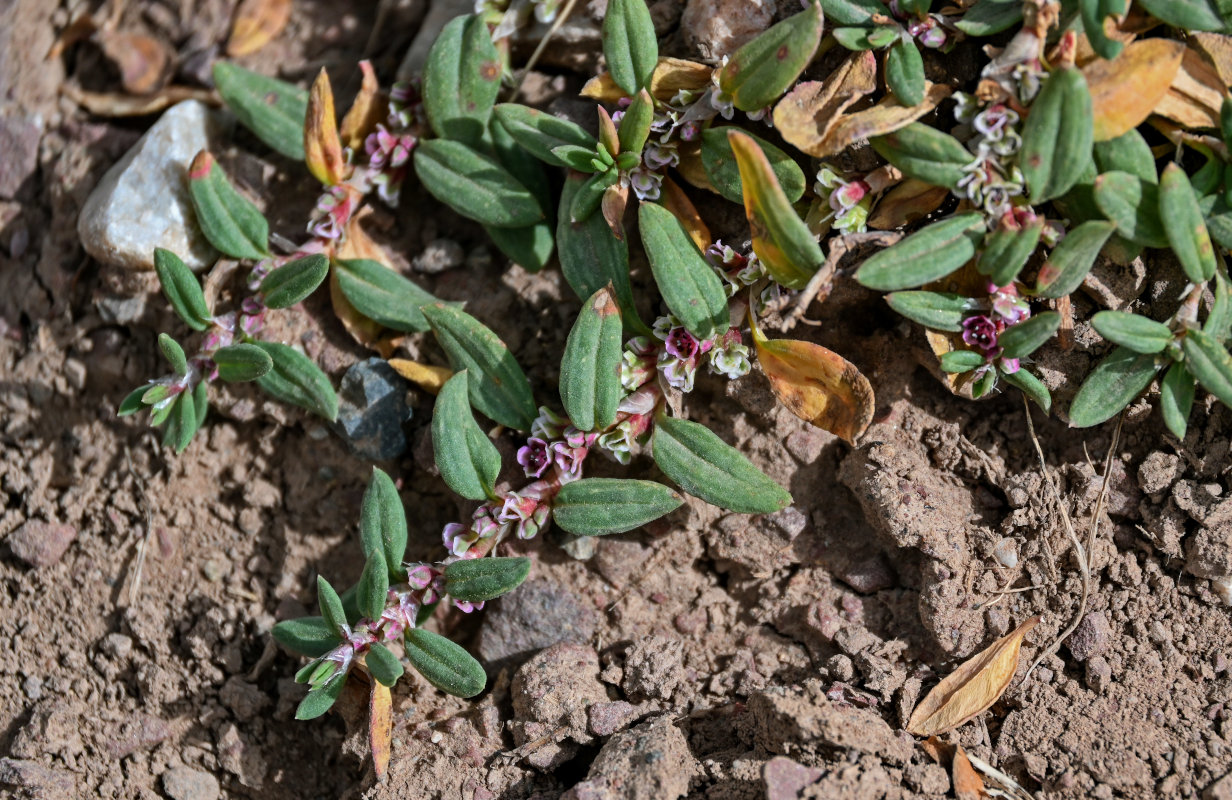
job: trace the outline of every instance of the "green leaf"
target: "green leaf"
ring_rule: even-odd
[[[812,60],[820,42],[823,28],[823,14],[819,4],[811,3],[805,10],[779,22],[739,48],[719,71],[718,82],[720,90],[731,97],[736,108],[748,112],[760,110],[772,104],[788,90]]]
[[[726,199],[735,203],[743,203],[743,187],[738,164],[727,134],[733,126],[714,126],[706,129],[702,134],[701,157],[706,174],[715,190]],[[778,147],[755,135],[741,131],[756,142],[769,161],[773,172],[789,203],[796,203],[803,195],[806,184],[804,173],[794,159]]]
[[[495,105],[494,113],[497,121],[519,145],[536,158],[550,165],[562,167],[571,165],[553,153],[554,148],[565,146],[571,147],[594,156],[599,142],[581,127],[572,122],[526,106],[512,103]]]
[[[1128,348],[1117,346],[1088,376],[1072,402],[1069,413],[1071,424],[1080,428],[1089,427],[1103,422],[1114,416],[1131,402],[1151,383],[1156,371],[1155,355],[1136,353]]]
[[[243,382],[256,380],[269,373],[273,367],[272,357],[263,349],[255,344],[241,343],[217,349],[213,354],[212,358],[218,369],[219,378],[229,382]]]
[[[424,187],[438,200],[463,216],[494,227],[517,228],[530,226],[546,218],[534,195],[496,160],[475,150],[460,142],[438,139],[420,141],[415,150],[414,157],[415,171]]]
[[[1182,341],[1186,369],[1191,373],[1206,390],[1216,397],[1226,406],[1232,407],[1232,359],[1224,345],[1199,330],[1189,330]]]
[[[175,340],[165,333],[160,333],[158,337],[158,345],[163,355],[171,366],[175,375],[183,375],[187,373],[188,369],[187,359],[183,349]]]
[[[623,352],[621,316],[610,289],[606,287],[591,296],[584,304],[569,335],[560,369],[559,391],[566,414],[578,429],[583,431],[604,430],[615,422],[618,406],[624,393],[620,378]]]
[[[1163,352],[1173,340],[1173,333],[1166,325],[1129,312],[1113,311],[1101,311],[1092,316],[1091,323],[1096,330],[1105,339],[1139,353],[1149,354]]]
[[[1159,189],[1155,184],[1125,172],[1114,171],[1099,175],[1094,185],[1093,195],[1100,212],[1116,224],[1118,233],[1133,242],[1149,247],[1161,248],[1168,246],[1167,236],[1160,218]]]
[[[339,644],[343,640],[321,616],[311,616],[278,622],[273,626],[272,633],[275,640],[293,652],[312,658],[323,656]]]
[[[1019,23],[1023,16],[1023,5],[1021,0],[977,0],[977,2],[967,10],[956,24],[957,28],[972,37],[981,38],[1005,31]]]
[[[979,368],[987,363],[985,356],[980,353],[969,350],[952,350],[941,355],[939,361],[943,372],[961,374]]]
[[[678,219],[664,207],[651,203],[641,203],[639,211],[639,221],[642,240],[656,282],[669,309],[689,331],[700,338],[706,338],[717,332],[721,333],[730,327],[726,293],[720,280],[698,249]]]
[[[901,37],[888,49],[885,60],[885,77],[887,84],[900,103],[907,107],[915,107],[924,101],[925,79],[922,57],[913,39]]]
[[[163,444],[174,449],[177,454],[182,453],[187,447],[198,428],[194,397],[191,393],[182,392],[171,406],[171,413],[167,418],[167,426],[164,432]]]
[[[444,568],[445,594],[458,600],[475,603],[490,600],[510,592],[522,583],[530,573],[531,561],[524,557],[487,557],[476,559],[465,559],[453,562]]]
[[[120,404],[117,410],[117,416],[122,417],[131,415],[143,409],[146,405],[143,401],[143,397],[148,390],[149,386],[142,386],[128,394]]]
[[[602,28],[603,49],[608,69],[615,83],[631,96],[648,86],[658,60],[657,38],[646,0],[609,0]]]
[[[624,238],[617,239],[601,214],[579,223],[572,223],[566,213],[559,216],[556,235],[562,274],[580,299],[588,298],[611,283],[626,331],[647,334],[651,331],[638,315],[634,304],[629,272],[628,244]],[[581,177],[571,176],[566,179],[560,203],[562,209],[569,207],[576,192],[585,179]]]
[[[964,168],[972,162],[974,157],[960,141],[952,136],[922,123],[914,122],[892,133],[871,138],[870,143],[876,152],[906,175],[929,184],[954,189],[965,174]]]
[[[1055,311],[1047,311],[1034,315],[1026,320],[1005,329],[998,337],[997,342],[1002,348],[1002,357],[1007,358],[1020,358],[1028,356],[1045,343],[1055,333],[1061,322],[1061,315]]]
[[[892,291],[920,286],[947,276],[971,260],[975,256],[977,242],[984,231],[984,216],[978,212],[968,212],[932,224],[868,258],[857,271],[856,279],[866,287],[882,291]]]
[[[962,330],[962,320],[965,313],[974,307],[972,299],[959,294],[924,291],[903,291],[887,294],[885,298],[887,302],[896,312],[909,319],[934,330],[957,332]]]
[[[908,17],[919,17],[928,13],[932,4],[932,0],[899,0],[898,6],[901,14]]]
[[[618,171],[610,167],[607,171],[593,174],[577,188],[568,210],[568,216],[573,223],[581,223],[591,218],[600,207],[606,189],[618,181],[619,177]]]
[[[188,326],[197,331],[205,331],[209,326],[212,315],[207,304],[200,284],[197,278],[178,256],[170,251],[156,247],[154,260],[156,273],[160,282],[164,295],[177,314]]]
[[[208,411],[209,401],[209,391],[207,382],[203,380],[197,383],[193,390],[193,409],[195,413],[195,417],[194,426],[196,430],[200,429],[204,423]]]
[[[415,668],[430,684],[451,695],[467,698],[480,694],[486,684],[486,676],[480,664],[459,645],[439,635],[420,628],[414,628],[406,632],[405,647],[407,658]]]
[[[456,17],[446,24],[430,49],[423,75],[423,103],[432,127],[438,137],[477,147],[484,141],[490,115],[500,88],[503,69],[500,55],[494,45],[486,23],[481,17],[474,14]]]
[[[330,709],[340,695],[346,681],[346,673],[339,673],[326,683],[318,688],[313,688],[302,700],[296,710],[295,719],[303,721],[318,718]]]
[[[977,268],[980,273],[989,277],[992,282],[998,286],[1007,286],[1015,280],[1038,246],[1044,225],[1044,219],[1037,219],[1017,230],[1002,229],[991,231],[985,235],[977,263]]]
[[[360,531],[361,547],[366,559],[373,553],[382,553],[391,579],[399,581],[405,579],[405,570],[402,566],[407,543],[407,523],[404,509],[396,485],[387,473],[374,467],[361,504]]]
[[[305,156],[303,145],[303,130],[307,113],[308,92],[302,88],[259,74],[225,61],[216,61],[213,67],[213,76],[216,87],[223,100],[239,121],[269,147],[293,160],[302,161]]]
[[[338,411],[338,399],[328,377],[306,356],[293,348],[279,343],[267,342],[253,342],[271,357],[272,369],[257,380],[257,384],[263,391],[276,399],[307,409],[330,421],[335,421]]]
[[[1098,172],[1105,173],[1117,171],[1128,173],[1148,183],[1156,184],[1158,180],[1154,155],[1146,141],[1136,128],[1114,139],[1095,142],[1093,153]]]
[[[1226,250],[1232,250],[1232,212],[1227,212],[1211,216],[1206,221],[1210,235],[1218,244]]]
[[[1186,31],[1217,31],[1228,32],[1230,15],[1228,6],[1218,0],[1138,0],[1138,4],[1150,14],[1170,25]]]
[[[1083,29],[1094,51],[1102,58],[1111,60],[1116,58],[1124,48],[1122,43],[1109,37],[1104,30],[1104,20],[1109,17],[1121,16],[1127,12],[1128,0],[1080,0],[1079,9],[1083,24]]]
[[[345,638],[348,627],[345,615],[341,601],[337,593],[329,582],[323,576],[317,575],[318,601],[322,617],[333,633],[340,638]]]
[[[883,42],[879,44],[877,40],[889,32],[892,41],[897,40],[898,36],[895,27],[885,26],[873,27],[840,27],[829,31],[835,40],[846,49],[854,51],[863,51],[877,49],[890,42]]]
[[[859,25],[863,26],[873,24],[873,15],[880,15],[888,18],[892,15],[888,8],[878,0],[821,0],[821,6],[826,18],[839,25],[848,26]]]
[[[378,620],[386,609],[389,587],[389,570],[382,550],[372,550],[367,555],[364,568],[357,587],[356,598],[359,612],[369,620]]]
[[[1167,371],[1161,383],[1160,410],[1166,426],[1177,438],[1183,440],[1187,430],[1187,422],[1192,409],[1195,393],[1195,380],[1182,362],[1174,362]]]
[[[439,343],[445,351],[454,372],[468,371],[470,401],[476,409],[497,423],[519,430],[528,431],[537,413],[532,390],[523,370],[505,344],[489,329],[473,317],[459,309],[439,303],[424,307],[423,311]]]
[[[198,224],[205,236],[216,249],[236,259],[259,260],[269,255],[268,244],[269,230],[268,223],[256,206],[233,187],[222,169],[208,151],[201,151],[190,167],[188,184]]]
[[[485,227],[485,232],[509,260],[530,272],[539,272],[550,262],[554,247],[553,224],[546,220],[529,227],[513,228]]]
[[[1032,104],[1022,131],[1022,145],[1019,157],[1019,163],[1027,183],[1030,203],[1035,204],[1063,195],[1077,183],[1091,156],[1094,135],[1092,102],[1085,78],[1077,68],[1063,67],[1055,70],[1049,75]]]
[[[1201,283],[1214,277],[1216,269],[1215,252],[1196,195],[1183,169],[1174,162],[1166,166],[1161,179],[1159,193],[1159,216],[1169,242],[1190,281],[1194,283]]]
[[[1091,269],[1100,250],[1115,228],[1111,222],[1088,221],[1069,231],[1065,237],[1053,250],[1039,272],[1036,289],[1038,295],[1048,298],[1058,298],[1069,294],[1077,289]]]
[[[386,327],[398,331],[419,332],[428,330],[428,323],[421,310],[423,306],[439,302],[435,297],[397,272],[374,260],[366,259],[340,259],[333,262],[339,288],[349,301],[360,313]]]
[[[658,482],[642,480],[598,478],[587,478],[569,483],[562,487],[553,503],[553,519],[558,526],[569,533],[586,536],[598,536],[634,530],[678,508],[684,499],[676,492]]]
[[[618,126],[618,138],[622,154],[627,153],[633,155],[641,153],[649,134],[654,118],[654,101],[646,89],[642,89],[633,98],[632,102],[626,109]]]
[[[365,665],[373,678],[383,685],[390,687],[394,686],[404,671],[403,665],[395,655],[382,644],[374,643],[369,648],[365,657]]]
[[[498,450],[474,420],[468,395],[468,371],[461,371],[450,378],[438,393],[432,417],[431,430],[436,463],[445,482],[455,493],[472,500],[481,501],[495,497],[494,486],[500,471],[501,459]]]
[[[1048,414],[1051,409],[1051,395],[1045,384],[1037,377],[1025,369],[1021,368],[1012,373],[1001,372],[1001,378],[1008,383],[1017,387],[1033,402],[1040,407]]]
[[[328,275],[329,261],[327,257],[321,254],[313,254],[294,260],[275,269],[265,277],[260,286],[266,307],[274,309],[288,308],[300,302],[312,294]]]
[[[792,502],[791,495],[756,467],[738,451],[725,443],[715,434],[700,424],[658,413],[652,440],[653,457],[660,470],[686,492],[720,507],[743,513],[771,513],[781,510]]]
[[[1232,328],[1232,289],[1224,268],[1221,264],[1216,272],[1215,279],[1214,302],[1203,325],[1203,331],[1209,336],[1220,342],[1226,341]]]

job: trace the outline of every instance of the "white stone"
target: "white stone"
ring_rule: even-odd
[[[78,221],[78,234],[86,251],[100,262],[135,270],[151,270],[156,246],[173,251],[193,270],[202,270],[219,257],[197,227],[187,185],[187,169],[196,154],[218,140],[228,126],[228,117],[196,100],[187,100],[168,109],[143,137],[107,172],[86,201]]]

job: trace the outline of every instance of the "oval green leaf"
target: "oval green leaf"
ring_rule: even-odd
[[[553,503],[553,519],[560,528],[575,535],[598,536],[626,532],[642,526],[678,508],[684,502],[680,495],[663,484],[652,481],[624,479],[589,478],[569,483],[562,487]]]
[[[819,4],[811,2],[805,10],[779,22],[739,48],[719,71],[718,80],[720,90],[731,97],[736,108],[748,112],[760,110],[770,105],[786,92],[812,60],[820,42],[823,29],[823,14]]]
[[[487,557],[476,559],[465,559],[448,564],[444,569],[445,593],[458,600],[475,603],[490,600],[510,592],[522,583],[529,574],[531,563],[527,557]]]
[[[964,168],[973,162],[974,157],[958,139],[922,123],[914,122],[892,133],[871,138],[870,142],[876,152],[907,176],[934,185],[955,189],[965,174]]]
[[[720,280],[696,246],[679,220],[663,206],[643,202],[638,210],[641,236],[654,277],[667,306],[689,331],[701,339],[724,331],[730,326],[726,293]]]
[[[922,57],[913,39],[900,37],[887,51],[885,59],[885,77],[887,85],[902,105],[909,107],[915,107],[924,101],[925,79]]]
[[[702,135],[701,158],[706,174],[715,190],[726,199],[735,203],[743,203],[744,197],[740,169],[727,134],[732,126],[715,126],[706,129]],[[802,197],[806,186],[805,176],[797,162],[781,149],[761,138],[749,133],[741,131],[759,146],[769,162],[774,175],[789,203],[794,203]]]
[[[254,344],[239,343],[218,349],[213,353],[212,358],[218,369],[219,378],[229,382],[243,382],[256,380],[269,373],[273,367],[271,356],[262,348]]]
[[[1095,181],[1093,195],[1096,205],[1101,213],[1116,224],[1118,233],[1133,242],[1148,247],[1162,248],[1169,244],[1160,216],[1159,188],[1155,184],[1125,172],[1114,171],[1102,174]]]
[[[340,638],[344,638],[349,627],[347,623],[341,600],[332,585],[322,576],[317,575],[318,602],[322,617],[333,633]]]
[[[934,330],[957,332],[962,330],[962,320],[965,313],[975,307],[972,299],[959,294],[924,291],[901,291],[887,294],[885,298],[887,302],[896,312],[909,319]]]
[[[451,695],[467,698],[480,694],[486,684],[486,676],[481,665],[460,646],[442,636],[420,628],[408,630],[405,637],[405,648],[407,659],[430,684]]]
[[[257,384],[263,391],[276,399],[307,409],[330,421],[335,421],[338,411],[338,398],[327,376],[308,357],[291,347],[283,344],[270,342],[254,342],[256,346],[264,350],[271,358],[272,368],[257,380]]]
[[[609,0],[602,28],[603,49],[609,72],[613,80],[630,96],[636,95],[639,90],[649,86],[658,58],[657,38],[646,0]]]
[[[423,105],[436,136],[479,148],[485,137],[489,118],[500,88],[503,69],[500,56],[492,40],[487,24],[479,15],[458,16],[446,24],[430,49],[424,70]]]
[[[178,256],[170,251],[156,247],[154,260],[156,272],[164,295],[177,314],[188,326],[197,331],[203,331],[207,329],[212,316],[206,302],[200,283],[196,277]]]
[[[1026,396],[1040,407],[1047,413],[1051,411],[1051,395],[1046,385],[1037,377],[1025,369],[1021,368],[1012,373],[1001,372],[1001,378],[1006,382],[1019,388]]]
[[[622,323],[620,313],[610,289],[606,287],[591,296],[583,306],[569,335],[560,369],[559,391],[566,414],[580,431],[605,430],[615,422],[618,406],[624,393],[620,378],[622,359]]]
[[[1114,416],[1136,398],[1152,381],[1156,372],[1156,356],[1136,353],[1128,348],[1118,346],[1089,374],[1072,402],[1069,413],[1071,424],[1080,428],[1089,427],[1103,422]]]
[[[1072,229],[1051,253],[1039,272],[1036,289],[1038,295],[1048,298],[1058,298],[1069,294],[1077,289],[1091,269],[1100,250],[1116,228],[1111,222],[1088,221]]]
[[[493,110],[496,120],[518,144],[537,159],[553,166],[563,167],[572,165],[553,153],[556,147],[570,147],[594,157],[599,142],[581,127],[572,122],[526,106],[512,103],[497,104]]]
[[[468,391],[469,373],[464,370],[451,377],[438,393],[433,412],[431,430],[436,464],[447,485],[456,493],[471,500],[481,501],[495,497],[494,486],[500,471],[501,459],[496,447],[480,428],[473,417]]]
[[[1006,358],[1020,358],[1030,355],[1054,335],[1061,322],[1061,315],[1055,311],[1047,311],[1034,315],[1026,320],[1005,329],[998,337],[997,342],[1002,348],[1002,356]]]
[[[329,259],[322,254],[313,254],[296,259],[271,271],[262,282],[260,288],[266,307],[274,309],[287,308],[300,302],[312,294],[328,275]]]
[[[1182,341],[1186,368],[1206,390],[1216,397],[1226,406],[1232,407],[1232,359],[1224,345],[1200,330],[1189,330]]]
[[[1032,104],[1022,131],[1022,144],[1019,163],[1027,183],[1030,202],[1036,204],[1062,195],[1077,183],[1091,157],[1094,135],[1092,102],[1085,78],[1076,67],[1061,67],[1050,74]]]
[[[374,468],[361,503],[360,532],[361,547],[367,559],[374,551],[383,554],[391,581],[405,580],[405,570],[402,566],[407,542],[407,523],[404,509],[395,484],[388,474],[378,468]]]
[[[272,634],[275,640],[293,652],[312,658],[317,658],[326,654],[341,642],[341,638],[336,634],[331,625],[318,615],[281,621],[273,625]]]
[[[544,219],[543,210],[534,195],[496,160],[475,150],[460,142],[441,139],[420,141],[415,150],[414,163],[416,173],[424,187],[438,200],[463,216],[493,227],[514,228],[530,226]]]
[[[365,657],[365,665],[372,677],[384,686],[393,687],[404,671],[403,665],[397,657],[382,644],[374,643],[369,648]]]
[[[1100,311],[1092,317],[1091,322],[1096,331],[1105,339],[1139,353],[1148,354],[1159,353],[1166,349],[1173,339],[1173,333],[1166,325],[1129,312],[1113,311]]]
[[[977,263],[977,268],[980,273],[989,277],[992,282],[998,286],[1006,286],[1014,281],[1035,251],[1040,239],[1044,225],[1044,219],[1037,219],[1017,230],[994,230],[985,235]]]
[[[194,160],[190,169],[188,183],[198,225],[208,240],[217,250],[236,259],[259,260],[269,255],[268,244],[269,230],[268,223],[256,206],[233,187],[225,173],[209,152],[203,150]]]
[[[429,326],[421,310],[423,306],[439,302],[436,298],[397,272],[374,260],[368,259],[341,259],[333,262],[339,287],[350,303],[363,315],[393,330],[416,332],[426,331]]]
[[[239,121],[269,147],[293,160],[302,161],[305,156],[303,145],[303,131],[308,105],[308,92],[302,88],[259,74],[225,61],[216,61],[213,67],[213,75],[216,87],[223,100]]]
[[[1166,426],[1178,439],[1184,439],[1187,429],[1187,422],[1192,409],[1195,393],[1195,379],[1182,362],[1174,362],[1166,373],[1160,387],[1160,410]]]
[[[965,264],[975,256],[977,242],[985,229],[983,215],[978,212],[968,212],[934,223],[867,259],[856,272],[856,279],[866,287],[882,291],[892,291],[917,287],[945,277]]]
[[[1216,269],[1214,247],[1209,234],[1193,188],[1183,169],[1173,161],[1165,168],[1160,182],[1158,213],[1169,243],[1181,264],[1189,280],[1195,283],[1202,283],[1214,277]]]
[[[183,349],[175,340],[165,333],[160,333],[158,337],[158,344],[161,352],[172,367],[174,374],[183,375],[187,373],[188,367],[187,359]]]

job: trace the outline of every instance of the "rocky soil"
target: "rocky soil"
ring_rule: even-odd
[[[949,737],[1043,798],[1232,798],[1232,453],[1232,412],[1201,395],[1185,442],[1167,436],[1149,397],[1126,413],[1096,547],[1091,602],[1077,630],[1024,681],[1027,664],[1063,630],[1080,603],[1081,581],[1058,510],[1050,501],[1016,392],[979,404],[953,398],[933,376],[924,339],[874,297],[844,280],[802,335],[844,353],[877,389],[878,417],[858,449],[803,423],[776,404],[760,374],[732,384],[702,379],[686,408],[791,490],[796,504],[773,516],[730,515],[696,500],[646,529],[600,540],[590,554],[553,532],[518,546],[534,561],[531,580],[477,615],[442,614],[430,624],[468,645],[490,670],[489,691],[471,702],[446,697],[411,672],[394,693],[395,729],[390,775],[378,784],[365,757],[364,698],[344,696],[337,712],[312,723],[295,722],[297,660],[271,643],[270,626],[313,606],[317,572],[343,584],[358,578],[357,510],[373,457],[397,478],[412,525],[411,557],[436,555],[441,525],[467,512],[434,472],[427,433],[432,399],[377,369],[352,376],[353,424],[336,429],[236,390],[182,457],[171,455],[140,420],[116,418],[116,404],[157,369],[156,333],[179,330],[147,271],[86,256],[76,230],[88,195],[156,119],[93,116],[58,91],[64,81],[112,91],[98,55],[84,44],[46,61],[54,39],[83,4],[0,1],[0,533],[0,795],[30,798],[501,798],[766,800],[952,797],[951,777],[902,729],[915,702],[937,677],[1035,613],[1044,618],[1026,639],[1019,674],[1000,703]],[[475,226],[412,194],[402,209],[378,211],[373,232],[438,297],[462,300],[508,342],[546,398],[576,301],[555,268],[534,276],[507,264]],[[353,94],[362,54],[390,77],[413,41],[425,3],[397,2],[366,4],[341,13],[335,3],[299,1],[289,30],[244,64],[302,82],[322,65]],[[653,5],[667,53],[715,59],[797,4],[661,0]],[[277,231],[294,238],[314,198],[309,177],[241,133],[220,135],[227,168],[267,206]],[[1048,466],[1080,531],[1091,523],[1113,426],[1080,432],[1036,416]],[[230,2],[148,3],[124,3],[123,19],[175,44],[183,82],[203,72],[196,55],[225,37]],[[531,100],[568,114],[582,78],[596,68],[595,2],[566,26],[561,45],[530,85]],[[274,334],[301,341],[336,380],[367,356],[317,298]],[[1073,353],[1044,356],[1059,389],[1100,347],[1080,322]],[[716,232],[741,230],[738,208],[702,206]],[[377,400],[389,436],[364,434],[365,409]],[[440,358],[429,341],[409,341],[411,356]],[[1115,291],[1163,294],[1144,278]]]

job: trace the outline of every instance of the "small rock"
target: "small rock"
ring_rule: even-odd
[[[594,736],[605,737],[625,728],[642,713],[639,708],[625,701],[595,703],[587,708],[588,729]]]
[[[550,579],[538,578],[526,581],[517,591],[501,597],[485,613],[478,636],[477,650],[479,657],[491,666],[499,662],[524,658],[536,651],[560,642],[588,642],[593,635],[597,624],[597,613],[592,606],[582,603],[578,596]]]
[[[0,112],[0,153],[5,154],[0,160],[0,198],[13,198],[38,167],[38,156],[39,144],[44,128],[44,122],[41,115],[26,115],[16,111],[6,109]]]
[[[687,41],[696,48],[703,59],[714,62],[732,54],[741,46],[769,27],[774,17],[776,3],[772,0],[689,0],[682,17],[682,27]]]
[[[528,755],[527,762],[540,769],[549,770],[574,757],[578,751],[578,745],[591,742],[586,706],[607,701],[606,691],[599,679],[599,661],[597,653],[588,645],[561,643],[547,648],[526,663],[515,673],[511,686],[514,720],[511,726],[515,741],[521,745],[548,735],[553,740]]]
[[[216,778],[208,773],[185,767],[177,767],[162,774],[162,787],[165,794],[172,800],[215,800],[220,796],[221,788]]]
[[[74,389],[80,391],[84,389],[86,385],[87,375],[87,368],[83,362],[75,358],[67,358],[64,363],[63,368],[63,373],[69,385]]]
[[[928,796],[943,796],[949,793],[951,786],[950,776],[944,768],[937,764],[924,763],[922,764],[910,764],[904,771],[904,780],[908,786],[916,791]]]
[[[873,710],[830,700],[819,681],[810,679],[800,688],[774,688],[752,695],[747,704],[755,740],[760,747],[771,753],[796,756],[800,754],[831,755],[852,750],[873,755],[894,764],[904,764],[910,761],[913,744],[909,737],[902,738]]]
[[[1216,579],[1232,573],[1232,523],[1226,522],[1201,528],[1185,540],[1184,547],[1187,558],[1185,568],[1189,573],[1199,577]]]
[[[405,401],[409,385],[384,359],[374,357],[354,364],[343,376],[339,393],[339,412],[336,428],[347,442],[353,452],[364,458],[379,461],[387,461],[398,457],[406,450],[407,440],[402,426],[411,416],[412,412]]]
[[[1079,623],[1066,641],[1068,647],[1073,658],[1078,661],[1085,661],[1089,658],[1103,654],[1108,649],[1112,632],[1106,615],[1103,611],[1089,612]]]
[[[263,784],[267,769],[267,765],[259,749],[247,737],[242,737],[237,727],[233,724],[227,724],[222,731],[217,748],[219,762],[223,768],[237,776],[242,785],[259,790]]]
[[[269,697],[257,686],[244,680],[236,675],[226,681],[220,692],[220,701],[242,722],[250,721],[268,705],[270,701]]]
[[[8,545],[16,557],[33,567],[40,568],[51,566],[60,561],[68,547],[77,536],[76,527],[69,525],[52,524],[41,520],[30,520],[23,524],[8,537]]]
[[[78,235],[86,251],[100,262],[135,270],[152,270],[154,251],[158,246],[174,252],[194,271],[210,265],[218,255],[197,227],[185,174],[194,156],[223,134],[225,117],[195,99],[179,103],[165,112],[137,143],[105,175],[83,205],[78,222]]]
[[[0,758],[0,786],[14,786],[27,790],[31,796],[40,800],[67,800],[75,796],[76,783],[73,775],[67,771],[45,767],[33,761],[10,758]]]
[[[766,790],[766,800],[795,800],[803,795],[804,789],[819,780],[824,774],[823,770],[805,766],[787,757],[776,756],[765,763],[762,775]]]
[[[130,637],[120,633],[111,633],[104,637],[100,645],[102,652],[111,658],[117,660],[122,660],[128,657],[132,650],[133,642]]]
[[[578,784],[561,796],[561,800],[677,800],[688,793],[690,780],[699,768],[691,753],[685,736],[669,717],[663,716],[645,722],[613,736],[604,746],[591,765],[586,780]]]
[[[683,644],[680,640],[655,635],[638,640],[627,653],[622,686],[627,695],[634,700],[652,699],[667,700],[671,698],[677,687],[685,677],[682,660]]]
[[[22,690],[30,700],[35,701],[39,700],[42,696],[42,691],[43,681],[35,676],[31,675],[26,677],[23,681],[22,686]]]
[[[412,268],[419,272],[427,274],[437,274],[462,265],[465,259],[465,252],[462,246],[455,241],[441,238],[429,242],[424,249],[412,262]]]
[[[101,319],[108,324],[117,325],[130,325],[142,319],[145,315],[148,303],[148,298],[145,294],[128,297],[108,294],[97,294],[94,299],[94,304],[98,311]]]
[[[825,665],[831,678],[838,681],[845,682],[851,681],[855,674],[853,661],[849,656],[840,653],[832,656],[828,659]]]
[[[884,556],[877,555],[855,564],[850,567],[837,576],[854,589],[863,594],[870,594],[885,589],[893,587],[897,581],[892,568]]]
[[[1138,480],[1139,486],[1144,493],[1152,495],[1167,491],[1181,475],[1182,470],[1179,456],[1161,451],[1154,451],[1145,458],[1139,467],[1138,474]]]
[[[111,757],[118,760],[126,757],[140,750],[148,749],[166,740],[171,732],[168,723],[160,718],[149,714],[139,713],[125,721],[112,731],[105,744],[105,749]]]
[[[1111,682],[1111,666],[1103,656],[1094,656],[1087,661],[1085,669],[1085,682],[1091,690],[1102,694],[1109,686]]]

